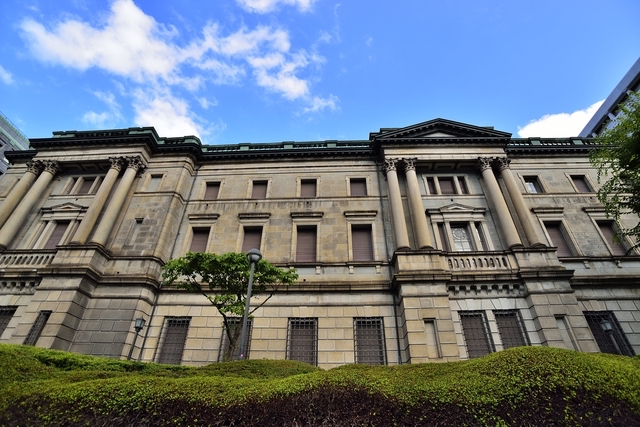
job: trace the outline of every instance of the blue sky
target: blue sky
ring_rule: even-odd
[[[52,131],[155,126],[161,136],[198,135],[206,145],[251,142],[368,139],[368,133],[383,127],[402,127],[439,117],[508,131],[517,136],[576,136],[596,108],[640,56],[640,2],[636,0],[547,0],[525,1],[489,0],[394,1],[326,0],[1,0],[0,5],[0,110],[29,137],[49,137]]]

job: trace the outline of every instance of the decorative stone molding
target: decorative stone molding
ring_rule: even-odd
[[[250,220],[261,219],[265,220],[271,217],[271,213],[268,212],[256,213],[251,212],[253,213],[239,213],[237,217],[241,220]]]
[[[324,214],[324,212],[291,212],[290,214],[291,218],[295,219],[302,218],[322,218]]]
[[[404,168],[405,172],[412,170],[415,170],[416,166],[417,158],[410,158],[406,159],[403,159]]]
[[[496,164],[500,172],[501,171],[511,168],[510,167],[510,162],[511,160],[506,157],[498,157],[494,159],[494,164]]]
[[[344,212],[344,216],[348,218],[356,217],[360,217],[373,218],[377,216],[377,210],[374,210],[370,211],[346,211]]]
[[[119,172],[122,170],[125,164],[125,159],[122,157],[110,157],[109,160],[111,164],[111,168],[116,170]]]
[[[396,171],[397,164],[399,160],[399,159],[395,158],[397,159],[385,159],[384,162],[384,169],[385,173],[387,173],[391,171]]]
[[[42,161],[36,160],[38,161],[30,161],[26,163],[27,168],[27,172],[31,172],[35,174],[35,175],[39,175],[40,173],[44,169],[44,165]]]
[[[476,164],[476,167],[482,172],[488,169],[491,169],[493,159],[489,157],[479,157]]]
[[[144,161],[138,156],[133,156],[135,157],[126,157],[127,164],[127,168],[130,168],[135,170],[136,172],[141,173],[146,167],[146,165]]]
[[[48,160],[50,161],[44,161],[44,171],[48,172],[55,176],[57,174],[62,172],[62,167],[60,166],[58,161],[52,160]]]

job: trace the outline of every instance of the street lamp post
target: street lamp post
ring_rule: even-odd
[[[130,360],[135,346],[136,341],[140,331],[144,328],[146,322],[144,318],[140,317],[135,320],[134,328],[136,332],[136,335],[134,336],[134,340],[132,344],[128,355],[127,360]]]
[[[250,263],[250,273],[248,285],[242,326],[240,348],[240,355],[239,359],[244,361],[245,357],[245,345],[247,330],[248,318],[250,307],[250,303],[251,295],[255,266],[260,260],[262,256],[261,252],[257,249],[254,248],[249,250],[247,254],[247,258]]]

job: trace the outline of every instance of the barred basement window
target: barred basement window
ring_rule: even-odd
[[[460,311],[459,314],[462,326],[463,333],[469,358],[481,357],[494,351],[495,349],[490,333],[484,312],[480,311]]]
[[[596,311],[592,312],[584,312],[584,315],[601,352],[629,356],[633,356],[635,353],[618,322],[614,313],[610,311]]]
[[[242,324],[242,317],[230,317],[228,320],[232,335],[238,332],[238,339],[231,358],[227,357],[230,351],[229,347],[230,343],[229,338],[223,323],[223,338],[221,341],[221,346],[218,355],[218,361],[220,362],[226,360],[238,360],[240,356],[240,339]],[[249,359],[252,330],[252,319],[248,319],[247,328],[247,335],[245,341],[245,355],[244,360]]]
[[[375,365],[386,365],[386,360],[385,341],[384,337],[383,318],[354,318],[355,355],[355,363]]]
[[[12,306],[8,306],[10,307],[0,307],[0,336],[2,335],[16,311],[18,307]]]
[[[24,341],[23,345],[35,345],[41,334],[52,312],[53,311],[48,310],[46,311],[40,311],[35,321],[27,335]]]
[[[500,336],[502,341],[503,349],[506,349],[519,346],[525,346],[530,344],[528,338],[519,310],[495,310],[494,313]]]
[[[168,364],[179,364],[181,363],[190,323],[191,317],[165,317],[164,334],[162,338],[162,344],[160,350],[160,354],[157,363]]]
[[[300,361],[314,365],[317,365],[317,318],[289,318],[287,353],[286,359]]]

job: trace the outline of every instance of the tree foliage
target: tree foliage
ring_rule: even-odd
[[[183,257],[168,261],[163,268],[163,278],[166,285],[175,284],[179,288],[202,293],[223,317],[223,321],[229,342],[229,346],[225,354],[225,359],[231,358],[238,342],[241,329],[231,322],[230,318],[243,316],[244,312],[250,269],[250,264],[245,253],[232,252],[219,255],[213,253],[189,252]],[[295,282],[298,276],[294,268],[285,270],[272,265],[267,261],[262,259],[256,264],[252,289],[252,296],[268,292],[268,296],[259,303],[252,302],[250,314],[266,303],[273,295],[280,285],[289,285]]]
[[[590,162],[598,169],[598,180],[603,183],[597,194],[598,198],[605,208],[607,215],[617,221],[625,214],[631,214],[640,215],[640,93],[632,92],[625,103],[619,106],[621,112],[616,120],[615,126],[612,126],[601,133],[594,141],[600,146],[591,152]],[[640,223],[636,223],[634,227],[621,229],[620,234],[636,238],[640,238]]]

